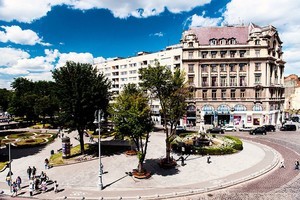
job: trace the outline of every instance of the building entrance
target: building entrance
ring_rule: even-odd
[[[205,115],[204,118],[204,124],[213,124],[214,120],[214,115]]]
[[[218,115],[218,126],[225,126],[223,125],[229,124],[230,120],[230,115]]]

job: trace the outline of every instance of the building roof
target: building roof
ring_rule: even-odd
[[[247,43],[248,38],[249,34],[249,27],[247,26],[228,26],[224,27],[193,27],[188,31],[195,34],[197,38],[200,45],[207,45],[209,44],[209,40],[214,38],[216,39],[227,38],[225,39],[231,38],[235,38],[237,42],[237,43],[241,43],[243,44]]]

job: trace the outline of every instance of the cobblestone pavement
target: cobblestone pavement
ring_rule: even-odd
[[[176,198],[179,200],[190,200],[199,199],[220,200],[218,199],[227,200],[227,199],[234,200],[282,200],[300,200],[300,171],[294,169],[294,165],[295,159],[300,159],[300,141],[299,132],[282,132],[278,131],[273,133],[269,133],[265,136],[251,136],[244,133],[234,133],[231,135],[239,136],[243,138],[267,145],[273,148],[279,152],[284,160],[286,168],[284,169],[276,168],[271,172],[263,176],[248,182],[217,191],[188,197]]]

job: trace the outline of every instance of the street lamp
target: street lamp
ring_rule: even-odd
[[[98,185],[100,190],[104,189],[103,188],[102,175],[102,170],[101,153],[101,121],[104,121],[103,117],[103,113],[101,109],[95,111],[95,117],[94,124],[97,125],[98,125],[98,140],[99,156],[99,183]]]
[[[232,125],[234,125],[234,116],[233,116],[235,109],[233,106],[230,110],[230,116],[231,120],[230,118]]]

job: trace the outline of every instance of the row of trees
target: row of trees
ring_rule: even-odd
[[[119,134],[130,136],[135,143],[138,151],[139,159],[139,169],[142,169],[142,164],[145,158],[147,150],[147,144],[150,132],[153,128],[153,124],[151,119],[150,96],[159,99],[161,104],[161,112],[164,122],[166,137],[166,155],[165,162],[171,162],[170,155],[171,148],[170,142],[180,118],[184,114],[186,106],[185,100],[189,94],[188,86],[186,86],[184,77],[181,71],[177,70],[173,73],[169,68],[162,66],[157,62],[152,66],[140,69],[141,84],[139,86],[130,84],[124,87],[123,91],[113,104],[109,105],[110,97],[110,82],[102,73],[98,73],[96,69],[91,65],[71,62],[67,62],[65,66],[56,69],[52,72],[53,76],[54,82],[41,81],[35,82],[30,81],[24,78],[17,78],[12,84],[13,92],[8,95],[10,100],[7,104],[0,102],[2,107],[7,109],[13,114],[17,116],[26,116],[27,119],[34,120],[41,116],[45,118],[46,116],[53,117],[54,115],[59,116],[63,125],[78,131],[81,145],[81,152],[84,153],[84,144],[83,137],[84,129],[93,123],[94,115],[94,111],[100,109],[110,116],[115,124],[116,130]],[[0,91],[0,95],[7,93]],[[166,125],[169,121],[170,126]]]

